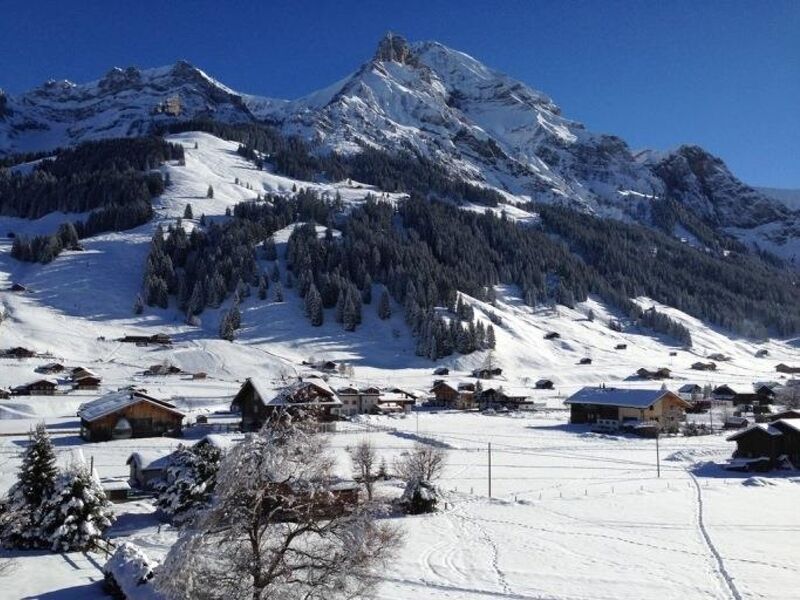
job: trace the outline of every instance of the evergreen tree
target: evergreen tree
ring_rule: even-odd
[[[29,444],[24,452],[22,462],[17,477],[17,481],[8,492],[7,506],[0,516],[0,537],[5,546],[16,548],[31,548],[41,544],[41,507],[54,488],[57,471],[55,455],[52,443],[43,423],[39,423],[29,435]]]
[[[323,310],[322,299],[314,283],[311,283],[305,298],[305,308],[306,314],[309,319],[312,326],[321,326],[324,321],[324,314]]]
[[[280,280],[275,283],[273,294],[274,301],[278,303],[283,303],[284,299],[282,286]]]
[[[52,492],[42,505],[42,535],[46,545],[56,552],[83,551],[93,549],[116,518],[100,482],[84,463],[72,465],[58,475]]]
[[[257,294],[259,299],[263,301],[267,299],[268,288],[268,284],[267,279],[263,274],[259,278],[258,286],[258,290]]]
[[[158,493],[156,499],[156,505],[171,519],[178,522],[183,522],[191,518],[195,512],[204,508],[209,504],[215,487],[218,468],[222,456],[219,449],[208,443],[189,447],[179,446],[166,470],[164,480],[157,485]]]
[[[391,307],[389,295],[388,290],[383,286],[381,293],[378,304],[378,315],[380,319],[385,320],[391,317]]]
[[[273,237],[268,237],[263,243],[263,248],[264,258],[269,261],[275,261],[277,258],[277,252]]]
[[[490,349],[494,349],[496,345],[495,333],[493,325],[489,325],[486,330],[486,346]]]
[[[187,203],[187,204],[184,211],[183,218],[186,219],[193,219],[193,211],[192,207],[190,203]]]
[[[342,321],[345,331],[354,331],[359,321],[357,313],[357,309],[353,300],[352,295],[348,295],[345,301],[343,309],[343,316]]]
[[[142,298],[141,294],[137,294],[134,304],[133,310],[135,315],[139,315],[143,313],[144,309],[144,302]]]
[[[214,190],[212,185],[209,185],[207,190],[206,197],[210,199],[213,199],[214,197]]]
[[[278,265],[276,261],[272,268],[270,277],[273,282],[279,282],[280,280],[280,270]]]

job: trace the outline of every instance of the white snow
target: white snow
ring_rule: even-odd
[[[563,399],[581,387],[604,384],[633,389],[652,387],[653,383],[628,380],[638,368],[671,368],[670,390],[687,383],[720,384],[746,389],[755,381],[776,380],[775,364],[800,362],[797,340],[753,341],[728,335],[670,307],[657,307],[691,329],[695,347],[688,351],[645,331],[614,332],[606,323],[621,316],[593,298],[573,309],[529,308],[511,286],[498,288],[496,307],[465,297],[486,325],[497,315],[495,361],[504,372],[493,384],[526,389],[542,378],[554,380],[555,390],[530,390],[532,399],[548,408],[533,415],[515,416],[423,412],[409,417],[361,417],[331,437],[342,478],[352,476],[345,449],[368,435],[389,463],[422,436],[450,447],[443,485],[447,507],[441,514],[396,519],[406,534],[406,545],[384,574],[379,597],[384,600],[422,596],[433,599],[524,598],[789,598],[796,594],[798,472],[763,476],[773,486],[741,485],[746,479],[704,463],[729,457],[734,445],[720,436],[661,438],[662,477],[655,476],[655,441],[595,434],[568,424]],[[430,389],[436,365],[450,368],[446,381],[460,382],[485,361],[485,352],[430,362],[414,355],[414,342],[396,304],[388,321],[378,319],[374,303],[364,307],[364,321],[355,333],[344,332],[328,310],[323,327],[310,327],[294,290],[286,289],[284,304],[248,298],[242,302],[243,329],[233,344],[216,338],[220,311],[205,310],[199,327],[188,327],[175,307],[131,313],[155,223],[175,223],[190,202],[195,215],[224,220],[225,208],[264,192],[286,193],[295,185],[341,195],[347,204],[360,203],[369,190],[355,183],[311,184],[260,171],[235,153],[236,145],[198,132],[170,137],[186,147],[186,166],[168,165],[172,185],[157,203],[158,220],[129,232],[105,234],[86,240],[84,253],[65,253],[48,265],[18,263],[9,257],[10,241],[0,239],[0,290],[15,280],[29,286],[29,293],[0,292],[0,347],[25,346],[51,356],[24,360],[0,359],[0,388],[18,385],[36,378],[35,367],[57,360],[69,368],[82,365],[103,377],[101,391],[0,399],[0,491],[12,484],[29,428],[40,419],[47,423],[62,461],[79,448],[104,479],[125,479],[129,455],[144,450],[167,454],[183,440],[158,438],[90,444],[79,439],[76,412],[81,404],[130,384],[147,389],[148,394],[172,400],[192,423],[196,415],[228,410],[232,397],[247,377],[257,377],[274,390],[305,370],[301,361],[342,360],[354,366],[353,377],[332,376],[328,384]],[[100,555],[23,554],[3,583],[11,582],[13,597],[100,598]],[[154,560],[162,559],[176,535],[171,527],[159,526],[148,501],[115,505],[119,517],[111,532],[115,540],[136,543]],[[174,345],[141,347],[114,341],[126,334],[163,333],[171,335]],[[717,351],[731,357],[717,372],[692,372],[689,365]],[[226,414],[189,430],[188,439],[224,434]],[[182,375],[144,376],[146,367],[167,361],[183,369]],[[492,442],[493,501],[487,498],[487,443]],[[289,228],[276,236],[281,271]],[[399,497],[403,488],[388,481],[380,492]],[[769,349],[769,358],[755,358],[757,349]],[[207,372],[207,379],[192,380],[191,372]],[[214,199],[204,197],[209,183],[215,188]],[[543,339],[550,330],[561,334],[557,340]],[[592,357],[592,365],[578,365],[579,358]],[[642,307],[655,304],[640,297]]]

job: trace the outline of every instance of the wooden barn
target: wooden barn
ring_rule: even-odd
[[[341,412],[342,402],[328,384],[320,378],[313,377],[298,381],[277,391],[269,382],[255,378],[248,378],[232,401],[231,407],[232,411],[241,413],[241,431],[254,431],[260,429],[269,418],[276,414],[287,413],[293,416],[324,423],[337,420]]]
[[[692,370],[705,371],[716,371],[717,365],[713,362],[699,362],[699,361],[692,364],[691,367]]]
[[[434,396],[437,405],[453,409],[464,410],[474,408],[475,385],[471,382],[463,382],[456,384],[438,380],[430,391]]]
[[[616,422],[619,427],[629,422],[658,422],[662,427],[675,426],[685,418],[685,412],[691,405],[676,394],[668,390],[658,389],[624,389],[605,387],[584,387],[564,402],[570,407],[570,422],[574,424],[595,424],[599,421]]]
[[[488,367],[484,367],[473,370],[471,376],[480,379],[492,379],[493,377],[502,375],[502,369],[498,367],[489,368]]]
[[[532,391],[528,389],[508,386],[496,386],[487,388],[475,393],[475,400],[480,410],[495,409],[501,408],[511,410],[519,410],[530,409],[534,406],[531,399]]]
[[[118,340],[124,343],[133,343],[140,346],[155,345],[171,345],[171,337],[167,334],[159,333],[152,335],[126,335]]]
[[[154,484],[162,479],[175,454],[174,452],[167,453],[162,451],[154,450],[143,450],[132,453],[125,463],[129,466],[129,484],[131,488],[143,490],[152,490]]]
[[[796,467],[800,464],[800,419],[780,419],[765,423],[761,423],[753,425],[728,437],[728,441],[736,442],[737,448],[733,456],[738,459],[766,459],[771,467],[777,466],[783,456]]]
[[[659,368],[652,371],[645,368],[641,368],[636,371],[637,376],[643,379],[652,380],[659,380],[666,379],[670,378],[671,374],[670,369],[666,368]]]
[[[777,372],[788,374],[796,374],[800,373],[800,367],[795,367],[787,365],[783,363],[779,363],[775,368]]]
[[[51,379],[40,379],[24,385],[14,388],[13,393],[16,395],[55,395],[58,385],[56,381]]]
[[[30,358],[36,356],[36,352],[32,350],[22,347],[16,347],[5,350],[1,355],[6,358]]]
[[[699,384],[688,383],[681,386],[678,390],[678,395],[685,400],[692,402],[694,402],[702,398],[703,394],[703,389]]]
[[[554,390],[554,382],[549,379],[539,379],[535,384],[535,389],[550,390]]]
[[[99,376],[93,375],[85,375],[77,379],[73,379],[73,389],[82,390],[94,390],[98,389],[102,380]]]
[[[736,391],[727,384],[723,384],[715,388],[714,389],[711,394],[714,400],[722,402],[732,402],[737,395],[737,391]]]
[[[86,441],[95,442],[119,439],[169,436],[177,436],[181,434],[184,414],[176,409],[171,403],[152,397],[139,390],[127,389],[108,394],[81,406],[78,413],[81,420],[81,435]]]
[[[55,362],[51,362],[41,366],[36,369],[37,372],[44,374],[52,374],[59,373],[63,372],[65,368],[63,364]]]

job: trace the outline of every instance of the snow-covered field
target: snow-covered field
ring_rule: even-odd
[[[451,447],[442,486],[447,491],[447,508],[438,514],[396,519],[405,534],[405,545],[384,574],[379,596],[384,599],[583,598],[789,598],[796,597],[796,558],[800,552],[796,506],[800,474],[767,477],[725,476],[716,468],[697,465],[729,455],[731,445],[718,436],[702,438],[667,438],[661,440],[661,477],[657,478],[655,440],[607,437],[565,425],[562,412],[522,417],[424,412],[417,418],[370,417],[348,431],[329,436],[343,474],[349,471],[346,448],[368,437],[389,463],[413,444],[417,434],[435,438]],[[25,555],[17,559],[15,571],[9,577],[17,598],[102,598],[99,585],[101,556],[74,553],[67,555]],[[119,518],[111,536],[135,542],[154,558],[162,557],[176,536],[170,526],[159,527],[146,500],[117,506]],[[85,456],[93,458],[101,476],[125,476],[125,460],[137,441],[82,445]],[[11,484],[21,437],[2,437],[0,455],[3,465],[2,485]],[[56,447],[65,460],[78,441],[73,435],[56,436]],[[488,498],[488,445],[492,444],[492,500]],[[402,489],[386,484],[379,493],[397,497]],[[172,446],[173,440],[148,440],[149,446]]]
[[[665,384],[674,389],[687,382],[729,384],[744,391],[755,381],[776,380],[775,363],[800,363],[798,340],[773,340],[761,343],[735,338],[667,307],[658,307],[690,327],[695,346],[687,351],[643,331],[614,332],[606,324],[615,314],[595,299],[571,309],[530,309],[512,287],[498,289],[497,307],[468,299],[487,324],[489,311],[498,315],[496,360],[508,385],[528,386],[541,377],[554,380],[556,390],[536,392],[535,400],[547,403],[549,411],[521,418],[426,412],[406,418],[374,417],[330,437],[344,476],[349,474],[345,448],[368,435],[389,461],[413,443],[417,433],[436,437],[451,448],[443,485],[448,491],[448,508],[438,515],[400,519],[407,543],[385,574],[382,599],[429,598],[786,598],[797,597],[795,570],[799,550],[798,474],[754,479],[732,476],[694,464],[728,457],[733,447],[721,437],[662,439],[662,478],[656,478],[654,441],[601,436],[568,426],[562,400],[583,385],[659,386],[631,377],[638,368],[670,367],[674,377]],[[0,400],[0,491],[12,484],[27,430],[40,419],[48,424],[63,461],[80,447],[103,477],[125,477],[127,456],[145,442],[133,440],[84,445],[77,436],[76,408],[101,393],[134,383],[175,401],[191,415],[225,407],[246,376],[260,376],[276,382],[300,373],[309,357],[346,361],[355,368],[352,379],[332,378],[334,387],[349,381],[429,390],[434,364],[414,355],[414,343],[396,305],[391,320],[378,320],[374,306],[364,306],[364,322],[355,333],[346,333],[328,313],[323,327],[310,327],[294,291],[286,289],[284,304],[248,298],[242,304],[243,328],[234,344],[217,339],[219,311],[204,311],[199,328],[186,326],[176,308],[131,314],[155,222],[129,232],[103,234],[85,241],[86,252],[66,252],[49,265],[23,264],[10,259],[8,241],[0,241],[0,290],[17,281],[29,287],[28,293],[0,292],[0,348],[24,346],[53,357],[0,361],[0,388],[20,385],[38,378],[35,368],[53,360],[88,367],[104,378],[101,391]],[[186,146],[186,166],[168,165],[172,185],[157,204],[158,223],[174,223],[190,202],[196,216],[224,218],[225,209],[258,193],[280,193],[311,185],[354,205],[376,191],[357,183],[309,184],[259,171],[235,153],[236,145],[198,132],[170,137]],[[14,571],[0,579],[7,598],[101,598],[97,555],[26,554],[17,559]],[[159,527],[147,501],[117,505],[119,520],[112,535],[131,539],[157,559],[176,536],[169,527]],[[139,347],[114,341],[124,334],[168,332],[175,339],[172,347]],[[52,216],[33,222],[0,218],[0,232],[50,232],[59,220]],[[463,379],[486,358],[483,353],[443,360],[453,379]],[[182,376],[146,377],[143,369],[168,360],[188,373],[207,372],[204,381]],[[715,373],[690,371],[690,364],[718,351],[732,358]],[[487,443],[492,442],[493,500],[488,499]],[[173,447],[177,440],[146,440],[147,448]],[[280,257],[289,232],[276,235]],[[550,330],[561,334],[558,340],[543,339]],[[755,358],[758,349],[769,350],[768,358]],[[214,185],[214,199],[205,198],[208,185]],[[592,365],[577,365],[582,357],[592,357]],[[385,488],[382,493],[399,495],[400,489]]]

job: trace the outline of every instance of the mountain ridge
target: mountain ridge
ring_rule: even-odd
[[[18,97],[4,95],[0,101],[0,154],[26,150],[40,150],[105,137],[145,135],[155,125],[188,119],[213,119],[228,123],[246,122],[265,123],[306,140],[318,152],[356,153],[367,147],[394,152],[404,150],[420,154],[442,165],[454,177],[502,191],[518,200],[564,204],[584,212],[657,225],[656,200],[676,201],[714,230],[792,261],[798,253],[799,213],[739,181],[719,159],[698,146],[684,145],[667,152],[633,152],[621,137],[590,132],[583,124],[565,117],[549,96],[479,62],[473,57],[430,40],[410,43],[401,36],[389,33],[379,43],[373,56],[345,78],[293,101],[240,94],[186,61],[152,69],[113,68],[98,80],[79,85],[66,81],[50,81]]]

